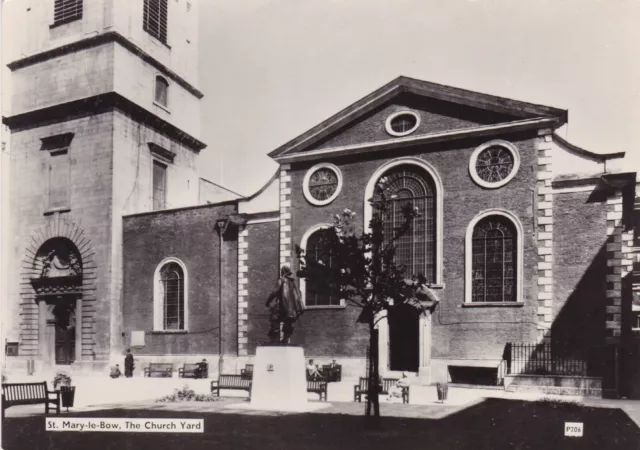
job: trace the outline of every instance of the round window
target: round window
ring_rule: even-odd
[[[315,205],[325,205],[331,202],[337,197],[342,185],[342,179],[341,174],[338,168],[331,164],[323,163],[315,166],[310,169],[305,176],[303,187],[305,196],[309,202]]]
[[[477,184],[487,188],[496,188],[504,185],[514,177],[519,167],[519,154],[516,147],[511,143],[504,141],[496,140],[484,144],[477,148],[472,155],[469,169],[472,177]]]
[[[410,111],[402,111],[392,114],[387,120],[385,126],[387,132],[394,136],[405,136],[415,131],[420,123],[420,116],[414,112]]]

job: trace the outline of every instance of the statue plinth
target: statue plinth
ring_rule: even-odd
[[[257,348],[254,362],[253,381],[251,396],[251,407],[255,409],[261,409],[285,411],[304,411],[308,410],[306,383],[306,371],[303,347],[285,346],[262,346]]]

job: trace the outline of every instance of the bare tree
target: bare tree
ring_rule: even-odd
[[[308,255],[297,245],[296,250],[300,265],[298,276],[307,280],[307,286],[313,286],[314,291],[323,295],[339,296],[350,305],[362,309],[358,322],[367,324],[369,333],[369,350],[368,391],[365,417],[380,417],[379,397],[380,385],[377,323],[383,311],[393,310],[408,302],[414,303],[416,307],[422,308],[416,297],[422,287],[413,274],[405,274],[405,267],[395,263],[396,242],[411,230],[413,219],[421,213],[409,201],[401,206],[402,216],[401,224],[393,229],[389,224],[393,198],[387,198],[385,182],[383,178],[377,185],[374,199],[369,199],[373,212],[368,229],[358,235],[354,223],[355,213],[347,209],[334,216],[334,225],[322,232],[313,255]]]

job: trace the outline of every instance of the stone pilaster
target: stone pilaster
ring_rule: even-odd
[[[622,223],[623,211],[623,199],[621,191],[617,192],[607,199],[607,243],[606,247],[607,257],[607,272],[606,279],[607,283],[606,298],[606,336],[608,342],[615,343],[619,341],[621,333],[622,315],[622,279],[633,270],[633,231],[625,231]]]
[[[280,266],[287,265],[291,266],[292,239],[291,236],[291,177],[289,174],[290,164],[284,164],[280,166]]]
[[[538,341],[550,340],[551,327],[553,320],[553,205],[552,180],[553,176],[552,169],[552,140],[551,135],[537,137],[536,147],[538,168],[537,175],[537,194],[536,211],[538,258],[537,268],[538,272],[537,282],[538,286],[537,301],[538,299],[537,322]]]
[[[239,231],[238,238],[238,356],[247,356],[247,347],[248,339],[247,335],[248,327],[248,291],[249,287],[248,272],[248,226]]]

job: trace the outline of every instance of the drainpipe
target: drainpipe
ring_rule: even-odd
[[[223,236],[226,230],[229,220],[217,221],[219,236],[219,308],[218,306],[219,318],[218,332],[219,346],[218,374],[222,373],[224,359],[223,354],[223,270],[224,266],[223,261]]]

